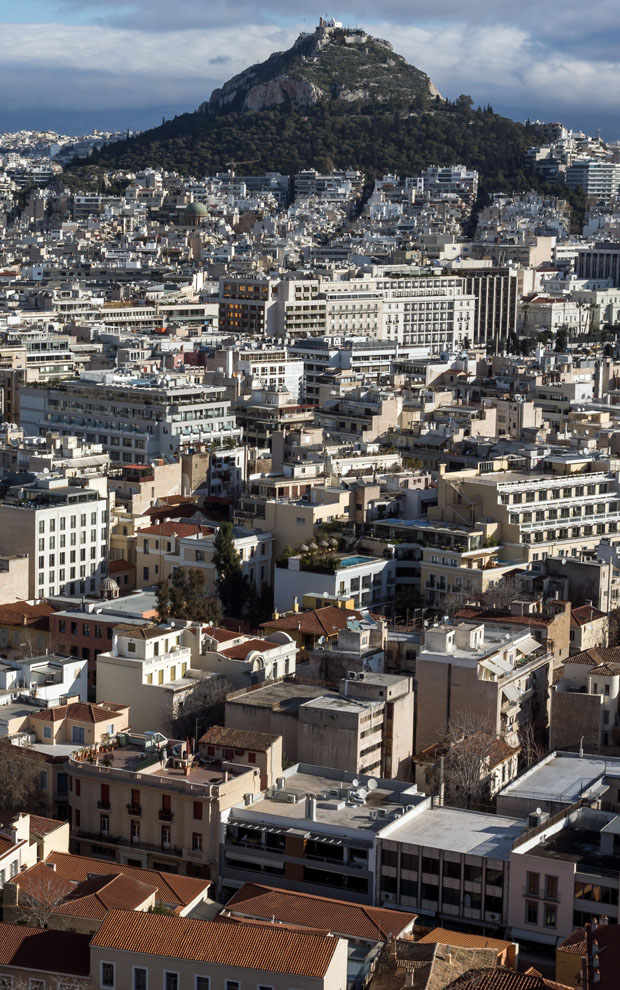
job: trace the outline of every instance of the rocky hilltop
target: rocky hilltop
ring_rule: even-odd
[[[232,78],[221,88],[214,90],[209,100],[201,105],[199,110],[211,114],[235,112],[253,112],[285,105],[308,106],[327,100],[411,103],[417,97],[440,96],[428,76],[394,52],[389,42],[371,36],[361,29],[344,28],[339,22],[321,19],[319,26],[312,34],[303,33],[289,50],[272,54],[266,61],[254,65]]]

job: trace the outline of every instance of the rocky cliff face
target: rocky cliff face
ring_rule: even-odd
[[[289,104],[307,106],[328,99],[337,99],[349,102],[371,100],[380,102],[397,99],[408,102],[418,96],[439,97],[438,92],[427,75],[408,63],[402,56],[395,54],[389,42],[371,37],[362,31],[345,29],[341,26],[322,22],[313,34],[302,34],[288,51],[275,53],[263,63],[256,64],[231,79],[221,88],[214,90],[208,102],[201,105],[200,110],[209,113],[256,111]]]

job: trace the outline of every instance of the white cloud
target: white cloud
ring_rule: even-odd
[[[155,31],[126,27],[64,25],[59,23],[3,25],[0,35],[0,82],[5,110],[62,107],[80,109],[169,106],[174,104],[189,110],[208,97],[211,89],[250,64],[290,45],[300,30],[313,25],[301,22],[286,28],[265,24]],[[525,28],[507,24],[473,26],[465,23],[442,23],[432,28],[386,22],[369,26],[372,33],[390,39],[398,52],[426,71],[444,94],[452,97],[466,91],[477,101],[521,106],[534,117],[537,107],[557,106],[558,115],[565,109],[616,110],[616,94],[620,85],[620,62],[609,60],[596,60],[565,53],[533,36]]]

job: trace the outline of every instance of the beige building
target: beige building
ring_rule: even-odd
[[[458,626],[444,625],[429,628],[416,662],[416,753],[444,739],[449,728],[463,729],[468,723],[517,746],[520,727],[531,723],[543,733],[548,725],[548,707],[547,692],[551,677],[552,656],[528,630],[517,632],[497,626],[488,628],[483,622],[461,622]]]
[[[135,913],[129,922],[127,912],[111,911],[91,942],[91,974],[99,990],[118,990],[143,986],[168,990],[223,990],[251,986],[288,990],[293,984],[301,990],[347,990],[347,940],[326,935],[301,932],[281,927],[214,921],[210,922]]]
[[[26,600],[29,596],[29,573],[30,569],[28,553],[18,553],[11,555],[3,555],[0,559],[0,600],[3,604]]]
[[[516,561],[538,561],[550,556],[578,556],[584,552],[595,549],[605,535],[613,542],[619,530],[620,513],[618,484],[615,475],[603,470],[588,470],[573,475],[570,463],[559,459],[554,472],[542,475],[506,471],[485,473],[482,468],[447,473],[441,469],[437,488],[438,506],[429,508],[429,518],[472,527],[478,524],[483,527],[487,538],[493,537],[502,548],[505,559]]]
[[[190,648],[182,645],[183,629],[170,626],[141,627],[133,625],[119,625],[114,628],[112,650],[98,654],[96,661],[96,686],[98,703],[109,699],[123,701],[131,710],[132,727],[139,732],[156,730],[165,719],[173,718],[184,698],[196,687],[198,674],[190,672],[192,655]]]
[[[122,746],[96,758],[92,763],[86,758],[72,757],[69,762],[72,833],[77,853],[113,860],[126,865],[208,878],[218,859],[220,818],[222,812],[261,790],[261,770],[258,764],[245,763],[237,753],[230,759],[187,753],[186,741],[169,740],[157,732],[138,733],[130,732]]]
[[[122,507],[123,512],[133,516],[139,516],[155,503],[156,499],[180,494],[182,480],[181,461],[158,458],[151,465],[137,464],[124,465],[109,477],[109,490],[114,492],[117,506]]]
[[[561,671],[561,678],[554,683],[551,695],[551,748],[556,749],[566,749],[577,746],[581,743],[598,751],[599,747],[617,747],[620,743],[620,647],[602,648],[595,647],[568,658]]]

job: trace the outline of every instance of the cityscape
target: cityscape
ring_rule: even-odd
[[[286,49],[234,74],[193,111],[162,116],[161,124],[68,132],[22,127],[0,137],[0,990],[618,990],[620,863],[620,140],[549,119],[511,120],[465,95],[449,95],[371,30],[323,15]]]

